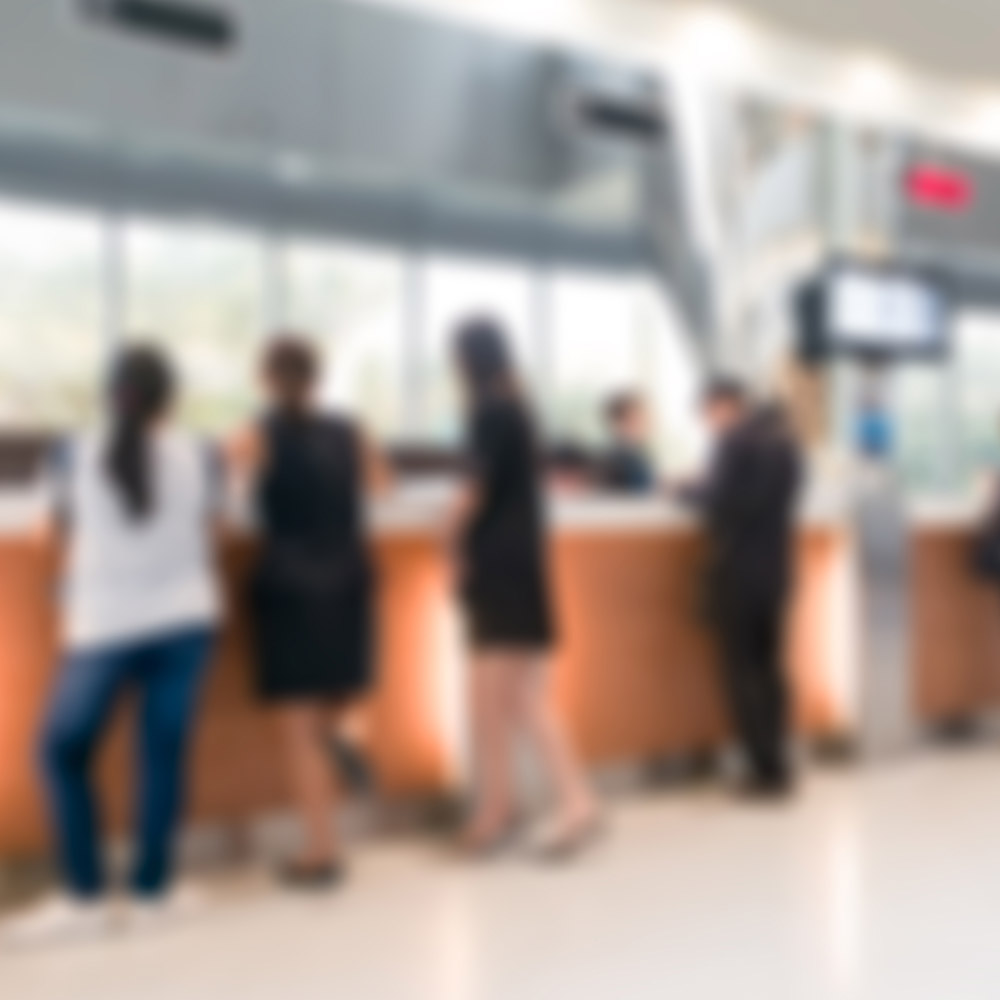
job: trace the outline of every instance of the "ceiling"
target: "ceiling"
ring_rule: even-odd
[[[1000,36],[1000,4],[995,0],[727,0],[726,5],[781,30],[828,45],[879,52],[900,59],[916,70],[968,81],[987,83],[1000,80],[1000,61],[997,41]]]
[[[503,0],[361,0],[368,3],[411,8],[475,22],[485,27],[512,28],[533,37],[580,39],[603,48],[617,40],[647,46],[667,37],[693,11],[740,13],[763,30],[784,39],[792,52],[800,42],[806,57],[810,42],[845,55],[862,54],[897,60],[923,82],[995,87],[1000,86],[1000,60],[997,41],[1000,36],[1000,0]]]

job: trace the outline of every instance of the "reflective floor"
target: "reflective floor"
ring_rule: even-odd
[[[242,875],[212,880],[213,907],[189,923],[100,942],[0,958],[0,996],[14,1000],[182,1000],[344,998],[348,1000],[531,1000],[759,998],[902,1000],[969,1000],[1000,997],[1000,747],[928,755],[863,771],[823,771],[812,777],[799,802],[780,809],[736,805],[714,790],[668,793],[616,806],[614,837],[576,869],[542,870],[516,856],[488,868],[456,865],[432,845],[381,845],[361,852],[350,887],[335,898],[290,898],[271,889],[263,875]]]

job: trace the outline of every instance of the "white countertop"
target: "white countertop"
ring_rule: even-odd
[[[916,528],[970,528],[980,520],[985,508],[983,499],[974,495],[953,497],[916,497],[908,501],[908,517],[911,525]]]
[[[557,533],[583,531],[639,532],[674,530],[694,530],[697,522],[690,512],[664,500],[624,498],[588,495],[569,497],[565,496],[551,497],[549,503],[549,522]],[[436,500],[408,497],[404,490],[402,495],[391,496],[376,503],[373,508],[372,523],[376,534],[390,534],[394,532],[432,532],[443,523],[446,504],[440,497]]]
[[[661,497],[626,497],[588,493],[555,493],[549,497],[549,519],[556,532],[612,532],[687,531],[696,529],[698,518],[686,509]],[[417,481],[398,487],[372,505],[371,524],[376,535],[399,533],[432,533],[439,530],[454,486],[445,482]],[[27,489],[0,491],[0,535],[16,535],[38,520],[44,508],[44,499],[39,490]],[[814,496],[808,498],[803,508],[802,521],[805,526],[830,525],[844,520],[846,507],[829,496]],[[234,522],[246,524],[247,518],[236,516]]]
[[[698,518],[690,510],[663,497],[627,497],[605,494],[556,492],[549,496],[549,519],[556,533],[593,532],[630,533],[656,531],[688,531],[697,528]],[[372,521],[376,533],[423,531],[433,531],[440,525],[453,487],[444,482],[407,484],[374,505]],[[804,526],[823,526],[844,522],[846,511],[844,504],[831,496],[814,495],[805,499],[801,519]]]

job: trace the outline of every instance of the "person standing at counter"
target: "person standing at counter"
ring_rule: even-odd
[[[615,492],[631,494],[649,494],[657,488],[657,478],[649,452],[650,422],[648,408],[644,399],[636,393],[623,392],[612,397],[605,406],[605,417],[611,440],[611,444],[599,467],[598,482],[604,488]]]
[[[61,614],[63,660],[41,737],[41,757],[67,896],[44,902],[6,928],[6,940],[23,943],[50,937],[103,931],[111,925],[108,878],[101,855],[98,807],[90,778],[94,758],[117,705],[128,692],[138,697],[136,848],[130,879],[134,917],[147,917],[191,900],[190,895],[173,893],[173,842],[183,807],[185,757],[220,612],[211,541],[216,479],[210,454],[200,442],[170,424],[176,377],[167,359],[152,347],[134,346],[124,350],[112,367],[104,427],[78,436],[61,447],[52,476],[55,515],[46,535],[62,527],[67,537],[64,605]]]
[[[521,729],[532,737],[555,792],[555,810],[550,822],[544,824],[535,845],[539,855],[551,859],[570,857],[586,845],[599,829],[600,815],[582,769],[547,695],[545,659],[557,639],[548,562],[541,461],[533,421],[517,380],[503,331],[492,319],[472,319],[461,326],[455,339],[455,361],[465,393],[469,463],[467,478],[453,515],[453,528],[459,544],[460,589],[471,646],[473,734],[477,753],[478,787],[473,811],[462,837],[462,847],[471,855],[486,856],[507,845],[517,825],[511,755],[513,739]]]
[[[751,770],[746,792],[771,796],[789,791],[793,780],[788,754],[789,702],[783,652],[786,614],[792,586],[796,505],[802,477],[800,456],[784,414],[776,406],[754,406],[744,388],[736,380],[718,379],[707,388],[703,400],[704,415],[715,436],[715,451],[710,476],[694,496],[704,513],[710,544],[708,583],[711,618],[718,638],[734,725]]]
[[[365,494],[381,480],[381,469],[352,420],[319,411],[314,397],[321,363],[307,340],[286,335],[272,341],[262,363],[263,384],[270,403],[267,417],[234,440],[230,455],[238,472],[249,480],[258,517],[260,547],[251,586],[252,641],[260,696],[275,709],[285,745],[293,790],[305,834],[301,853],[281,870],[282,881],[295,888],[318,889],[336,885],[345,873],[333,817],[335,777],[350,778],[366,768],[360,755],[344,737],[342,724],[350,707],[372,684],[374,641],[374,565],[364,531]]]

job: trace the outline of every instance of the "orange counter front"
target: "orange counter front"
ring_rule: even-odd
[[[633,761],[718,745],[727,732],[713,649],[699,622],[697,612],[701,538],[688,526],[635,525],[623,530],[590,525],[557,532],[555,562],[563,641],[553,672],[554,693],[587,760],[594,765]],[[380,684],[369,705],[370,747],[385,796],[421,798],[456,792],[468,765],[463,753],[463,666],[458,620],[449,594],[450,579],[440,547],[428,530],[400,527],[378,533],[381,599]],[[0,538],[0,859],[39,852],[45,845],[45,820],[34,760],[34,744],[55,664],[53,554],[15,536]],[[233,610],[210,678],[192,765],[192,820],[238,824],[284,804],[286,792],[279,748],[267,715],[254,701],[248,670],[245,630],[235,597],[246,574],[249,546],[237,545],[225,558]],[[836,736],[850,730],[853,710],[842,635],[849,542],[841,527],[817,525],[801,531],[800,588],[789,636],[799,724],[808,734]],[[99,763],[102,792],[112,828],[126,823],[130,798],[127,705]]]
[[[974,576],[970,561],[973,531],[967,520],[937,519],[915,524],[911,534],[910,615],[914,624],[912,645],[914,714],[918,722],[931,726],[969,721],[1000,705],[1000,588]]]

